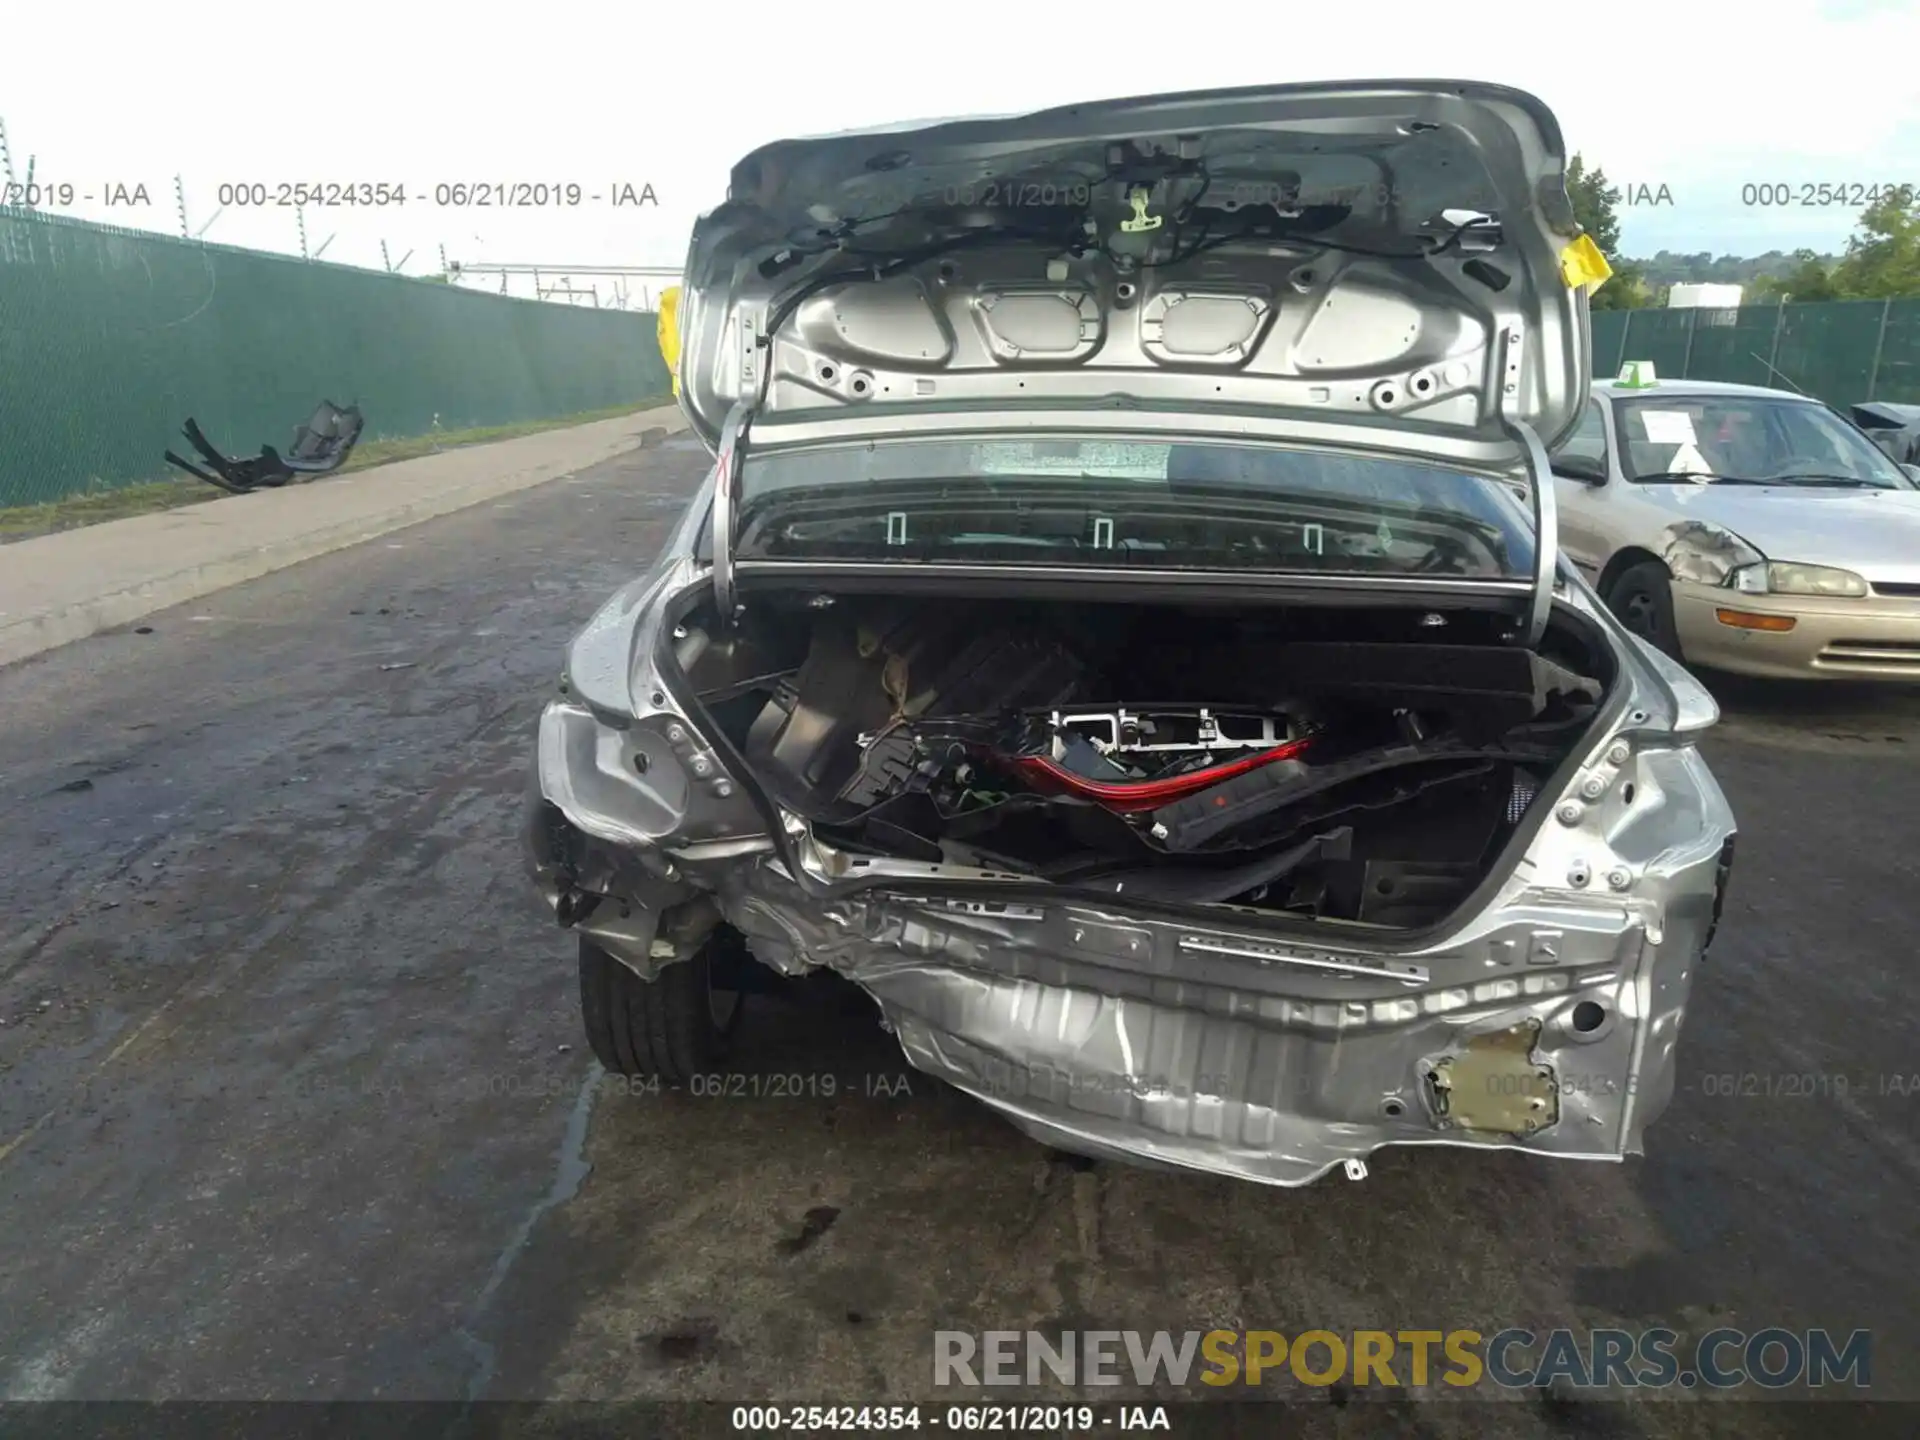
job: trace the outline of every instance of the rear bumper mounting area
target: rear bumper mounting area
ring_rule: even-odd
[[[1673,1045],[1692,969],[1708,929],[1710,904],[1668,917],[1657,945],[1639,919],[1618,908],[1516,919],[1419,961],[1260,943],[1258,959],[1232,941],[1246,938],[1016,894],[1001,904],[873,891],[823,904],[802,896],[774,862],[730,869],[717,889],[720,911],[763,964],[788,975],[829,967],[872,994],[910,1064],[979,1098],[1036,1139],[1059,1148],[1288,1186],[1305,1184],[1389,1144],[1439,1144],[1522,1149],[1563,1158],[1612,1159],[1641,1152],[1641,1134],[1671,1097]]]

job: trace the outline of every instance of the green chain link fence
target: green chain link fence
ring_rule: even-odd
[[[1596,378],[1613,377],[1628,360],[1653,362],[1656,375],[1744,383],[1802,391],[1839,408],[1872,400],[1920,404],[1920,298],[1800,304],[1742,306],[1736,309],[1678,308],[1594,312],[1593,319],[1593,367]]]
[[[0,208],[0,508],[174,475],[160,459],[190,414],[227,453],[251,456],[265,443],[283,446],[321,398],[363,407],[369,440],[532,421],[615,407],[665,392],[670,384],[651,314],[580,309],[480,293],[434,282]],[[1838,406],[1876,399],[1920,404],[1920,299],[1603,312],[1593,315],[1594,373],[1612,376],[1626,360],[1652,360],[1659,374],[1798,388]]]
[[[505,425],[607,409],[669,390],[652,314],[594,310],[485,294],[441,283],[0,208],[0,507],[39,503],[78,492],[176,476],[161,458],[167,448],[190,454],[178,431],[190,415],[223,452],[252,457],[264,443],[283,449],[320,399],[362,406],[368,440],[410,438],[440,430]]]

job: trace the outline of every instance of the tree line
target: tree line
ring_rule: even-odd
[[[1664,304],[1668,287],[1676,283],[1736,283],[1744,286],[1743,302],[1799,302],[1920,297],[1920,191],[1891,191],[1861,211],[1844,253],[1826,256],[1808,248],[1753,257],[1682,255],[1661,251],[1649,260],[1619,256],[1618,190],[1599,167],[1589,168],[1580,153],[1568,165],[1568,191],[1576,217],[1613,266],[1614,277],[1592,297],[1595,310],[1625,309]]]

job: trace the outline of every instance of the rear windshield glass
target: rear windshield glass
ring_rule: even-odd
[[[931,560],[1397,574],[1510,579],[1532,574],[1531,520],[1524,499],[1498,482],[1422,464],[1270,447],[1152,441],[1022,438],[979,441],[906,441],[749,456],[742,479],[737,555],[742,559]]]

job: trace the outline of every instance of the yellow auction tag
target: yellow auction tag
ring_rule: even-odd
[[[657,323],[658,342],[662,356],[670,372],[673,393],[676,397],[680,394],[679,360],[680,340],[677,316],[680,287],[674,286],[664,291],[660,300]]]
[[[1570,288],[1585,287],[1590,296],[1613,274],[1611,267],[1590,236],[1583,233],[1561,252],[1560,262],[1564,283]]]

